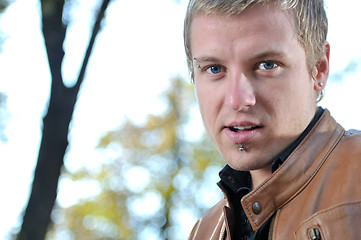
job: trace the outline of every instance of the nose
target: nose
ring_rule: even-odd
[[[245,111],[249,109],[249,107],[254,106],[256,102],[255,91],[255,90],[250,80],[244,75],[240,75],[242,76],[229,76],[228,81],[228,82],[225,99],[225,105],[226,105],[234,110],[239,111]]]

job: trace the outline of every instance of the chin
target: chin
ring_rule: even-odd
[[[239,153],[242,154],[248,155],[243,157],[238,154],[238,158],[228,158],[224,158],[228,165],[232,168],[239,171],[251,171],[263,169],[269,167],[272,162],[272,160],[270,164],[270,161],[260,156],[255,156],[246,152],[244,153]]]
[[[249,171],[253,170],[257,167],[254,162],[251,162],[245,159],[238,159],[236,160],[226,161],[229,166],[235,170],[242,171]]]

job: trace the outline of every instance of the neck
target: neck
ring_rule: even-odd
[[[272,175],[271,166],[269,166],[264,168],[250,171],[250,172],[252,179],[252,190],[254,190],[256,188],[263,182]]]

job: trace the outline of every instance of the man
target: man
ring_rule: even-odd
[[[186,53],[197,96],[202,117],[207,133],[227,164],[220,174],[221,180],[218,184],[226,197],[203,215],[193,228],[190,239],[361,239],[361,134],[356,131],[345,131],[330,115],[328,110],[317,107],[317,101],[321,98],[329,73],[329,60],[330,46],[326,40],[327,30],[327,20],[322,0],[190,0],[186,16],[184,33]]]

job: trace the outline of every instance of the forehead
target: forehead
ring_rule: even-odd
[[[271,46],[274,48],[281,48],[291,42],[297,41],[294,21],[291,12],[282,10],[273,4],[266,5],[255,5],[244,10],[241,14],[228,16],[217,14],[197,14],[192,21],[190,34],[192,56],[197,56],[198,52],[203,50],[212,51],[225,51],[226,48],[251,49],[255,51],[262,51],[262,48],[267,48]]]

